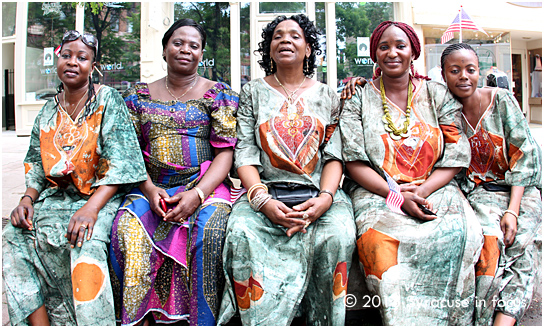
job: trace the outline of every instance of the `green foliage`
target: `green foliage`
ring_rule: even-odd
[[[124,69],[120,71],[115,71],[107,72],[107,77],[100,79],[107,84],[110,80],[118,82],[122,81],[135,82],[140,80],[140,42],[141,6],[140,2],[131,2],[129,3],[114,3],[112,6],[105,3],[100,3],[100,11],[96,12],[97,5],[90,5],[85,7],[85,30],[94,34],[99,42],[99,47],[96,59],[99,70],[102,65],[117,63],[122,63]],[[132,32],[128,33],[120,32],[120,25],[132,25]],[[111,85],[118,89],[124,89],[119,85]]]
[[[369,37],[374,29],[383,21],[393,19],[393,7],[391,2],[363,2],[359,3],[353,2],[337,2],[335,7],[337,20],[337,47],[341,44],[345,43],[345,49],[339,50],[338,65],[338,80],[351,76],[362,76],[370,78],[374,69],[370,66],[357,65],[354,60],[357,56],[356,42],[358,37]]]
[[[107,2],[72,2],[72,6],[74,9],[78,6],[83,6],[85,9],[90,8],[91,12],[96,15],[97,15],[101,12],[103,7],[106,3]]]

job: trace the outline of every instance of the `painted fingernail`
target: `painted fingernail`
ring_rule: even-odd
[[[78,242],[77,246],[80,247],[82,246],[82,243],[80,242]]]
[[[71,248],[74,248],[74,245],[70,245]]]

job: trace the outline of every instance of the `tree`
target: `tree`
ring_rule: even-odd
[[[204,59],[213,60],[214,65],[211,67],[211,76],[205,71],[203,75],[215,81],[224,81],[230,84],[230,14],[229,12],[230,6],[228,2],[207,2],[205,3],[193,2],[187,3],[176,3],[174,16],[175,20],[183,18],[191,18],[204,27],[207,37],[207,43],[204,52]]]

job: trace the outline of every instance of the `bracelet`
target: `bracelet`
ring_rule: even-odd
[[[517,221],[518,219],[518,214],[517,214],[513,211],[509,209],[508,209],[504,211],[503,215],[504,217],[504,214],[509,213],[513,215],[516,219]]]
[[[248,200],[250,203],[252,198],[251,195],[256,189],[260,188],[264,189],[268,194],[268,188],[265,184],[261,183],[256,183],[258,184],[255,184],[249,189],[247,193]]]
[[[333,193],[330,190],[325,189],[321,190],[318,194],[318,196],[322,194],[323,193],[329,194],[331,196],[333,203],[334,201],[334,197]]]
[[[29,195],[26,194],[24,195],[20,198],[20,202],[26,197],[28,197],[30,200],[32,205],[34,205],[34,201],[32,197]]]
[[[261,193],[252,198],[250,202],[250,207],[256,212],[260,211],[260,210],[272,197],[273,196],[268,193]]]
[[[205,195],[201,189],[196,186],[193,189],[196,191],[201,201],[201,204],[204,203],[205,198],[206,199]]]

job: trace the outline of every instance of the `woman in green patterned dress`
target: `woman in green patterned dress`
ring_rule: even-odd
[[[46,103],[36,118],[31,135],[29,148],[24,163],[27,189],[19,204],[11,213],[11,222],[3,231],[3,273],[11,325],[115,325],[114,303],[107,261],[107,251],[112,223],[123,196],[133,185],[146,179],[145,166],[125,103],[117,91],[113,88],[93,84],[91,78],[98,44],[94,36],[69,30],[63,37],[57,69],[61,83],[58,94]]]
[[[267,76],[247,83],[242,90],[237,118],[237,130],[238,142],[235,149],[235,166],[242,183],[249,190],[233,206],[227,229],[223,259],[227,280],[218,323],[227,324],[234,314],[239,311],[243,325],[289,325],[297,313],[304,315],[308,324],[343,325],[345,314],[344,298],[347,290],[347,276],[355,244],[355,229],[350,200],[338,187],[342,173],[341,146],[338,133],[331,136],[336,127],[339,111],[339,102],[334,90],[325,85],[308,78],[314,74],[316,55],[320,53],[316,27],[303,14],[289,17],[280,16],[266,26],[262,33],[263,41],[259,44],[262,57],[260,64]],[[289,190],[286,194],[289,199],[302,192],[308,195],[301,204],[287,206],[288,199],[281,201],[281,196],[272,197],[269,191],[281,189],[281,183]]]
[[[540,148],[532,136],[526,120],[516,100],[508,90],[489,87],[477,88],[480,73],[477,53],[469,44],[460,43],[451,45],[444,50],[441,58],[442,74],[449,89],[463,105],[463,128],[471,146],[471,164],[458,175],[460,185],[474,210],[483,229],[485,240],[480,259],[476,266],[476,325],[513,325],[521,319],[532,300],[535,278],[539,270],[535,265],[535,259],[541,257],[535,246],[534,239],[541,239],[542,204],[540,191],[536,188],[541,188],[542,157]]]

